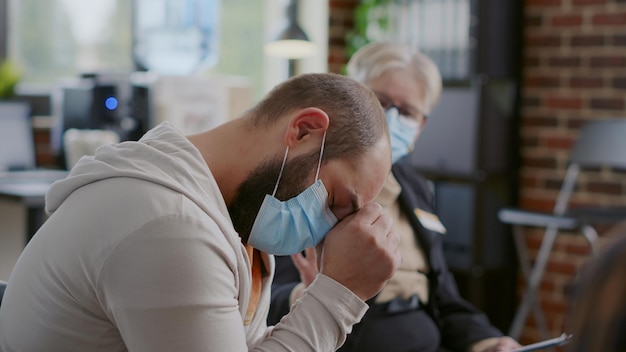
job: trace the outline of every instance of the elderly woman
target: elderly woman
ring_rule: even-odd
[[[490,324],[486,316],[460,297],[454,280],[445,263],[442,246],[442,233],[445,229],[433,212],[433,193],[426,180],[411,168],[409,155],[416,140],[427,124],[427,116],[439,99],[442,87],[441,76],[433,61],[417,51],[402,45],[386,43],[371,43],[356,52],[347,65],[348,75],[373,90],[386,111],[391,140],[393,168],[377,200],[394,220],[394,228],[401,236],[402,265],[380,293],[368,302],[370,308],[361,322],[355,327],[340,351],[386,351],[439,351],[443,348],[452,351],[504,351],[520,346],[517,342],[503,334]],[[277,323],[315,277],[317,270],[314,249],[309,249],[304,254],[276,258],[277,266],[272,292],[272,303],[269,320],[270,325]]]

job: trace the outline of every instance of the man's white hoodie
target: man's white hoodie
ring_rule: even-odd
[[[264,255],[263,260],[270,273],[264,278],[259,306],[250,326],[243,325],[251,290],[251,269],[246,250],[233,226],[225,203],[217,184],[199,151],[173,126],[165,122],[151,130],[138,142],[128,142],[100,147],[94,157],[83,157],[74,167],[67,178],[56,182],[46,196],[46,211],[51,215],[26,247],[11,275],[0,311],[0,351],[144,351],[148,352],[169,351],[331,351],[339,347],[353,324],[359,321],[367,308],[366,304],[344,287],[326,276],[320,275],[286,317],[275,328],[266,328],[266,317],[269,306],[269,291],[274,268],[273,257]]]

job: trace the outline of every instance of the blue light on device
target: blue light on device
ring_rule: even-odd
[[[118,106],[118,100],[114,97],[108,97],[105,101],[105,107],[109,110],[115,110]]]

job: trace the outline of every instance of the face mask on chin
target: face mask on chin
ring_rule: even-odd
[[[387,123],[390,135],[390,139],[392,152],[392,163],[396,162],[401,158],[409,153],[413,145],[416,136],[420,128],[420,123],[410,118],[400,115],[397,108],[393,106],[386,110]]]
[[[328,193],[322,181],[318,178],[323,153],[325,138],[324,134],[314,183],[295,197],[284,201],[278,200],[275,196],[287,158],[289,148],[287,147],[276,184],[272,195],[266,195],[256,217],[249,236],[248,244],[264,252],[277,255],[288,255],[298,253],[307,248],[317,245],[338,221],[328,206]]]

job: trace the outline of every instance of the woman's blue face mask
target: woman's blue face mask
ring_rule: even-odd
[[[392,155],[392,163],[394,163],[404,156],[408,154],[412,148],[416,137],[421,126],[419,122],[414,119],[400,115],[396,107],[392,106],[386,110],[386,114],[391,143]]]
[[[276,185],[272,195],[266,195],[251,230],[248,242],[251,246],[264,252],[277,255],[288,255],[298,253],[307,248],[317,245],[337,222],[337,219],[328,206],[328,193],[322,181],[318,179],[324,146],[325,134],[324,135],[314,183],[297,196],[286,201],[280,201],[274,197],[276,193],[287,157],[289,148],[287,147]]]

